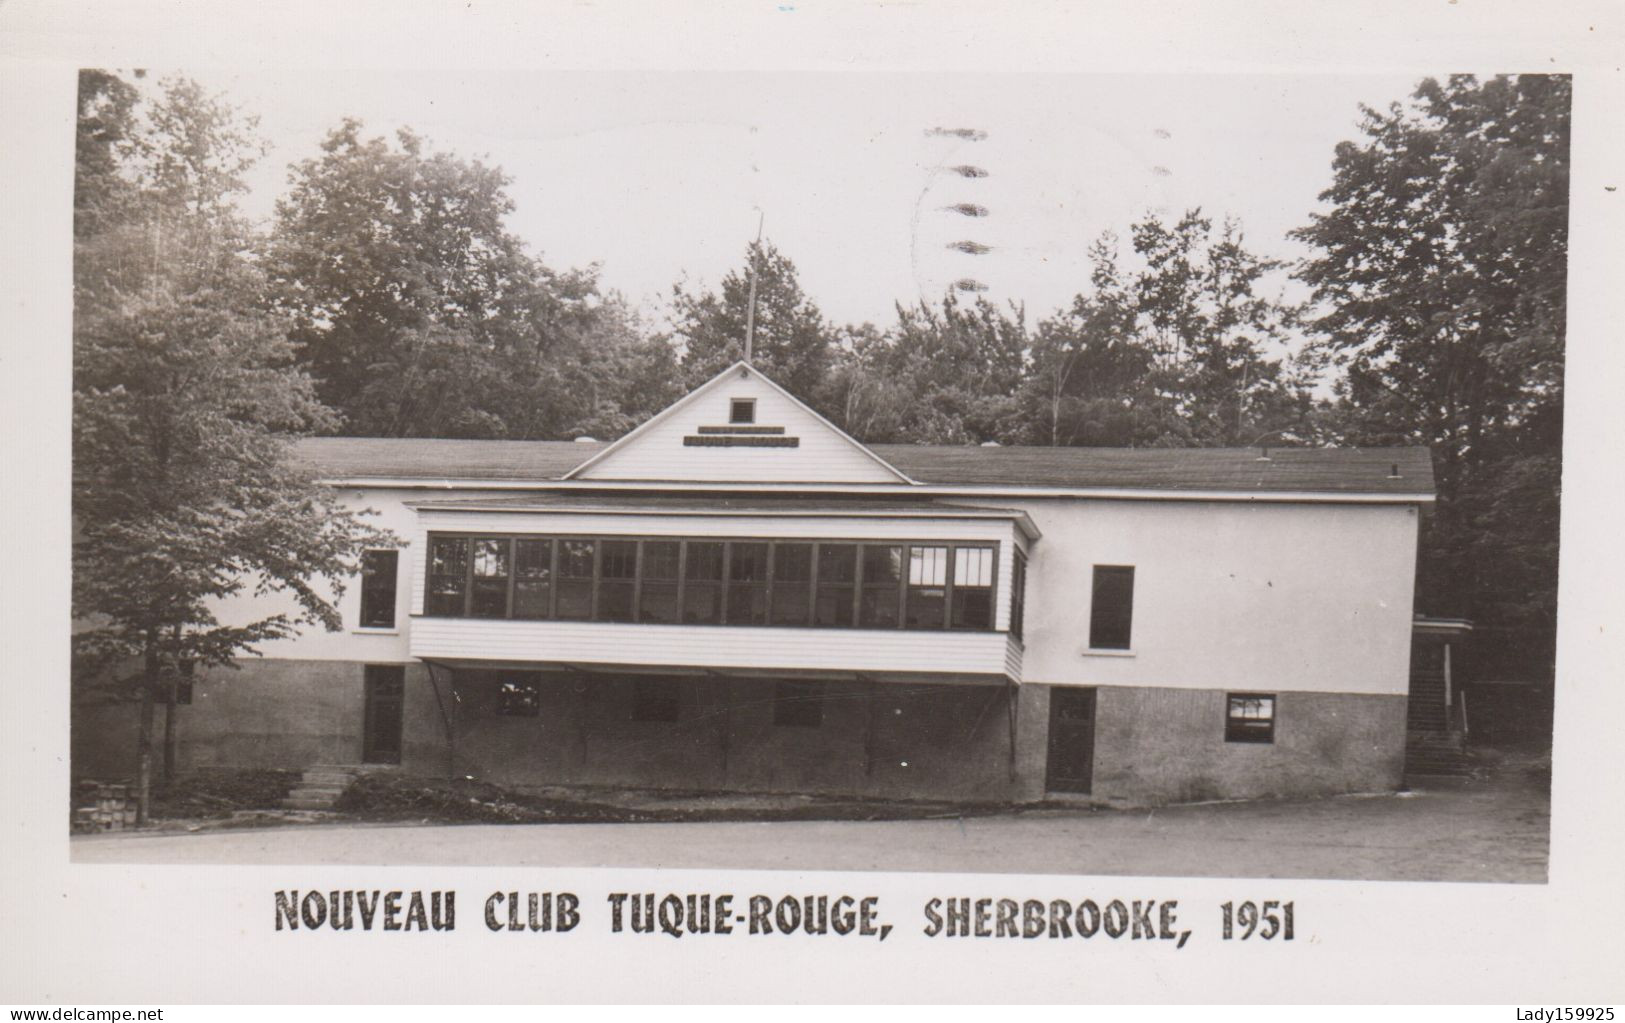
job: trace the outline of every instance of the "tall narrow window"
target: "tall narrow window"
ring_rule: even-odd
[[[739,425],[748,425],[755,423],[755,398],[735,398],[730,400],[730,424]]]
[[[989,629],[993,627],[994,559],[994,549],[990,547],[957,547],[953,554],[953,602],[951,624],[955,629]]]
[[[903,551],[901,546],[866,545],[862,549],[862,591],[860,605],[860,626],[867,628],[896,628],[899,624]]]
[[[362,563],[360,626],[364,628],[393,628],[396,623],[396,601],[398,552],[394,550],[371,550],[364,553]]]
[[[514,617],[528,619],[546,618],[551,616],[552,564],[552,541],[545,539],[517,539],[515,543]]]
[[[906,624],[908,628],[943,628],[946,624],[947,596],[948,546],[910,546],[906,608]]]
[[[1025,594],[1027,571],[1027,558],[1019,549],[1015,549],[1012,570],[1012,590],[1010,632],[1018,640],[1023,639],[1024,628]]]
[[[686,623],[699,624],[719,624],[722,620],[722,603],[724,552],[724,543],[711,541],[689,541],[686,545],[686,564],[684,576],[684,603],[683,618]]]
[[[639,620],[644,622],[673,623],[678,622],[678,598],[680,555],[680,541],[643,541]]]
[[[593,581],[594,540],[562,539],[558,544],[557,618],[571,620],[584,620],[591,618]]]
[[[509,541],[505,539],[475,539],[472,546],[472,587],[469,613],[474,617],[495,618],[506,617],[510,569]]]
[[[812,545],[808,543],[780,543],[774,549],[772,595],[772,622],[781,625],[808,625],[812,601]]]
[[[637,542],[604,540],[600,542],[600,572],[597,620],[629,623],[634,620],[634,602],[637,562]]]
[[[767,623],[768,585],[768,543],[731,543],[728,575],[727,622],[732,625],[763,624]]]
[[[425,613],[434,616],[463,616],[466,612],[465,604],[468,566],[468,539],[459,537],[437,537],[430,542],[428,591],[425,602]]]
[[[1090,647],[1098,649],[1130,649],[1134,582],[1134,568],[1127,566],[1098,566],[1094,567],[1090,623]]]
[[[814,625],[830,627],[848,627],[854,624],[855,589],[858,546],[854,544],[825,544],[818,546],[818,569],[817,590],[814,613]]]

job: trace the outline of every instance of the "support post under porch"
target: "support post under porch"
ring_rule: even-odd
[[[437,671],[442,670],[447,671],[447,685],[450,701],[456,700],[454,675],[450,669],[446,669],[431,661],[425,661],[429,677],[441,718],[447,751],[447,782],[455,781],[456,775],[456,732],[454,720],[454,704],[449,711],[447,699],[443,697]]]

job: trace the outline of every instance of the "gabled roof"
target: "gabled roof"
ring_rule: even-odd
[[[998,489],[1072,489],[1356,494],[1431,499],[1434,488],[1431,460],[1427,448],[1273,448],[1263,461],[1259,449],[1155,449],[874,445],[874,453],[921,485]],[[325,479],[477,484],[481,481],[557,483],[608,444],[575,442],[356,438],[307,438],[295,443],[296,458]]]
[[[747,362],[739,361],[728,367],[627,434],[592,455],[565,475],[566,479],[587,478],[596,474],[594,470],[619,454],[649,442],[670,421],[681,416],[688,409],[712,398],[713,394],[733,381],[751,380],[783,399],[792,415],[803,420],[816,433],[824,434],[848,453],[843,456],[849,467],[862,466],[862,476],[856,475],[849,482],[876,482],[874,467],[881,469],[881,477],[890,482],[910,483],[909,478]],[[673,457],[663,450],[653,457],[651,464],[664,468],[673,464]],[[851,462],[852,455],[859,456],[863,461]],[[802,442],[799,437],[793,439],[796,446]],[[709,475],[695,479],[716,479]],[[821,481],[809,477],[808,482]],[[704,438],[685,438],[691,441]]]

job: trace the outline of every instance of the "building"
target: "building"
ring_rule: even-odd
[[[198,677],[179,716],[182,765],[304,766],[316,763],[397,763],[412,773],[471,775],[505,785],[609,785],[1011,801],[1074,799],[1116,805],[1395,789],[1403,776],[1418,519],[1434,498],[1426,450],[1150,450],[860,445],[749,365],[739,363],[613,444],[328,438],[303,441],[298,452],[354,506],[374,508],[405,546],[368,555],[365,576],[343,596],[344,630],[265,645],[263,658]],[[133,714],[84,711],[75,720],[75,773],[127,774]],[[268,608],[247,602],[222,614],[257,619]]]

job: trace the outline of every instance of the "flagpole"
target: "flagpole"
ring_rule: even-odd
[[[759,209],[759,222],[755,245],[752,250],[751,257],[749,291],[747,315],[747,327],[744,350],[744,363],[752,364],[753,352],[755,310],[757,287],[757,267],[765,213]]]

